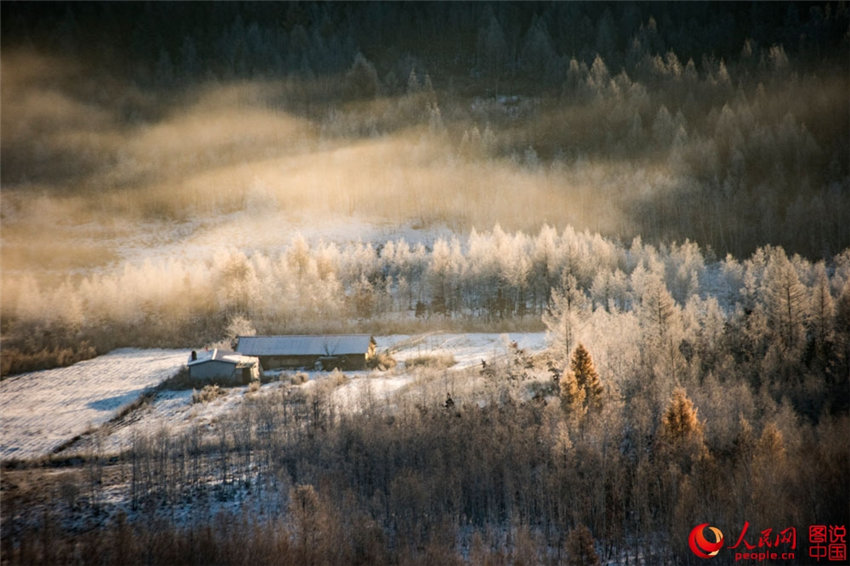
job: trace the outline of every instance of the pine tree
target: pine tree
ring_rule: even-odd
[[[492,9],[488,6],[482,27],[478,30],[477,47],[477,60],[480,71],[492,76],[496,76],[503,71],[509,59],[509,48],[502,28]]]
[[[670,461],[677,464],[682,472],[689,473],[693,464],[708,454],[705,446],[703,426],[697,416],[697,410],[688,396],[684,388],[678,387],[674,391],[670,403],[664,413],[660,435],[660,451],[668,455]]]
[[[365,58],[361,53],[357,53],[353,63],[346,76],[347,84],[350,96],[360,99],[366,99],[375,97],[378,93],[379,89],[379,83],[377,73],[372,62]]]
[[[684,388],[678,387],[674,390],[671,401],[664,414],[662,424],[662,437],[667,441],[674,444],[692,439],[698,439],[701,443],[703,435],[703,427],[697,417],[697,410],[688,396]]]
[[[600,382],[598,373],[596,369],[591,356],[583,344],[579,343],[573,352],[570,364],[571,371],[574,376],[578,387],[583,391],[586,406],[591,409],[599,409],[602,405],[602,400],[603,388]]]

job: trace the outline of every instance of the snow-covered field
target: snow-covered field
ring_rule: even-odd
[[[157,385],[175,374],[188,357],[188,351],[176,350],[145,350],[123,349],[64,368],[34,372],[15,376],[0,382],[0,459],[39,457],[48,454],[60,445],[91,428],[109,421],[120,409],[129,405],[148,389]]]
[[[544,331],[536,333],[461,333],[457,334],[447,333],[437,333],[413,336],[405,335],[394,335],[376,339],[379,350],[389,349],[396,361],[403,362],[422,356],[452,356],[456,363],[453,368],[460,369],[477,365],[483,360],[490,360],[505,355],[509,342],[516,342],[519,348],[534,351],[541,351],[546,347]]]
[[[0,382],[0,459],[26,459],[47,455],[70,440],[109,421],[123,408],[134,402],[146,391],[175,374],[186,361],[189,351],[175,350],[117,350],[109,354],[65,368],[23,374]],[[422,357],[452,357],[455,363],[448,371],[466,368],[504,356],[511,341],[531,352],[545,348],[545,333],[494,333],[450,334],[434,333],[414,336],[402,335],[376,337],[379,352],[387,349],[400,364],[390,372],[348,372],[348,381],[334,392],[335,403],[343,410],[358,410],[361,400],[371,398],[384,402],[415,379],[403,362]],[[192,403],[192,391],[162,391],[131,423],[111,429],[103,440],[103,449],[112,452],[130,446],[134,430],[153,432],[167,425],[172,432],[191,426],[207,426],[214,423],[219,416],[236,410],[246,397],[246,387],[227,390],[227,394],[208,403]],[[301,387],[310,388],[330,376],[326,373],[308,372],[309,381]],[[257,395],[268,394],[281,387],[281,383],[270,383],[261,388]]]

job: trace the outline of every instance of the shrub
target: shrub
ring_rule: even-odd
[[[201,391],[193,391],[192,400],[193,403],[207,403],[212,401],[227,394],[226,390],[222,389],[218,384],[214,384],[210,385],[206,385]]]
[[[368,367],[371,369],[377,369],[381,371],[385,371],[396,367],[397,363],[396,361],[388,351],[384,351],[379,353],[369,361]]]
[[[55,346],[51,348],[47,347],[36,351],[30,351],[16,347],[3,347],[3,355],[0,359],[0,376],[5,377],[16,374],[46,369],[69,366],[77,362],[95,357],[98,353],[95,348],[85,341],[72,347]]]
[[[330,382],[335,386],[340,386],[345,384],[348,378],[338,369],[334,369],[330,377]]]

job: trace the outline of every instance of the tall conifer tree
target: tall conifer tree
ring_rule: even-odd
[[[597,409],[601,407],[603,390],[599,377],[591,356],[583,344],[579,343],[572,354],[570,365],[571,372],[575,375],[576,382],[579,388],[584,391],[585,401],[589,409]]]

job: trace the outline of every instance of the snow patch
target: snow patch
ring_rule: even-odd
[[[94,359],[80,362],[69,367],[33,372],[12,377],[0,382],[0,459],[39,457],[48,454],[68,440],[108,421],[122,408],[130,404],[146,391],[174,375],[186,361],[189,352],[182,350],[148,350],[122,349]]]

